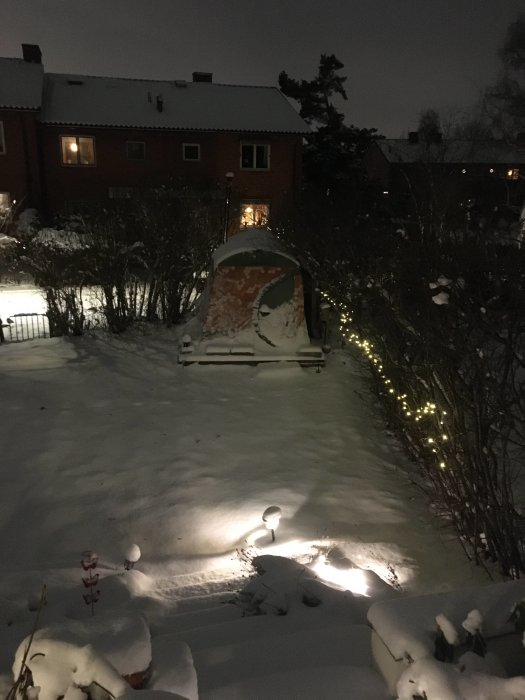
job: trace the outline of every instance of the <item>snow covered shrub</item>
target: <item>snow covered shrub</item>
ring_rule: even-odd
[[[18,242],[14,237],[8,236],[2,233],[0,225],[0,281],[6,281],[11,280],[16,281],[19,269],[17,252]]]
[[[13,211],[7,212],[3,216],[0,212],[0,281],[19,283],[28,277],[26,266],[23,260],[26,241],[36,232],[38,225],[37,214],[35,210],[29,209],[20,213],[17,219],[13,222]]]
[[[485,565],[497,562],[503,574],[518,578],[525,570],[525,518],[521,511],[525,496],[520,487],[525,451],[525,327],[525,248],[506,246],[485,221],[483,230],[468,230],[463,213],[462,228],[456,229],[457,219],[438,218],[435,210],[421,208],[417,217],[407,220],[402,238],[396,232],[397,222],[381,221],[376,212],[349,220],[326,211],[325,220],[311,219],[317,230],[303,219],[294,240],[300,256],[317,277],[318,284],[340,307],[352,308],[352,329],[374,346],[368,357],[372,374],[371,388],[381,397],[387,425],[403,443],[417,467],[416,479],[432,501],[436,513],[454,527],[464,548],[476,562]]]
[[[35,283],[42,288],[46,299],[51,336],[72,335],[82,335],[85,325],[85,316],[82,295],[83,287],[90,281],[90,275],[86,260],[86,253],[90,242],[83,236],[72,230],[60,230],[48,228],[37,230],[31,225],[27,230],[20,244],[19,257],[25,268],[31,275]]]
[[[192,307],[203,288],[212,253],[220,239],[221,229],[222,204],[212,191],[197,191],[183,186],[144,191],[132,199],[117,202],[84,218],[81,229],[92,237],[92,259],[93,283],[99,286],[102,291],[104,310],[109,328],[116,332],[122,331],[138,318],[174,323],[179,321]]]
[[[14,260],[24,265],[35,281],[45,292],[52,335],[81,335],[88,324],[83,302],[84,289],[96,290],[99,304],[107,326],[112,332],[120,333],[139,319],[175,323],[191,310],[203,288],[212,253],[222,235],[223,200],[212,190],[201,191],[175,187],[146,190],[129,200],[115,200],[102,207],[62,220],[58,228],[38,230],[38,226],[26,227]]]
[[[24,663],[31,675],[33,691],[29,689],[25,696],[21,694],[20,700],[29,700],[30,694],[38,689],[38,700],[56,700],[67,697],[85,700],[89,697],[95,697],[106,700],[120,697],[125,693],[129,686],[110,663],[96,653],[90,645],[80,646],[67,642],[40,638],[33,646],[33,651],[27,659],[23,661],[26,639],[18,648],[13,666],[13,674],[17,678]]]

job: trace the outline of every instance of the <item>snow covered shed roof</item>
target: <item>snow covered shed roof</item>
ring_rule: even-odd
[[[183,80],[161,81],[59,74],[45,74],[45,97],[42,118],[43,123],[91,126],[100,126],[209,131],[232,131],[294,133],[307,133],[310,129],[280,91],[274,87],[264,87],[225,85],[208,82],[188,82]]]
[[[295,266],[298,267],[299,263],[293,255],[289,253],[279,240],[273,236],[268,229],[260,228],[247,228],[232,236],[223,244],[216,249],[213,255],[213,269],[215,269],[221,264],[238,256],[244,260],[250,255],[257,256],[258,261],[260,257],[259,253],[265,253],[267,259],[274,259],[285,258]]]
[[[427,144],[423,142],[412,143],[407,139],[383,139],[376,142],[386,159],[391,163],[415,163],[419,162],[432,163],[508,164],[519,163],[525,163],[525,150],[519,149],[514,145],[500,140],[475,141],[457,140],[445,140],[441,143],[435,143]]]
[[[21,59],[11,58],[0,58],[0,108],[9,109],[19,109],[36,110],[40,109],[42,99],[43,77],[43,68],[41,64],[30,63]]]

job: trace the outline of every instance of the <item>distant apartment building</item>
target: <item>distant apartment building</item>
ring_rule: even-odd
[[[300,188],[302,141],[309,128],[277,88],[215,84],[210,73],[194,72],[192,81],[180,80],[164,81],[47,73],[43,69],[39,47],[24,44],[23,59],[0,58],[0,206],[10,206],[16,201],[48,213],[63,212],[112,198],[128,198],[144,189],[180,183],[216,191],[219,196],[231,196],[237,207],[230,212],[240,226],[264,224],[270,215],[283,216],[296,205]]]
[[[385,199],[400,211],[413,209],[414,205],[424,201],[461,213],[477,212],[486,218],[492,212],[500,213],[506,209],[515,209],[517,217],[525,199],[525,135],[520,134],[511,142],[498,139],[475,141],[442,138],[440,134],[434,134],[434,138],[428,139],[413,131],[407,139],[383,139],[373,142],[364,156],[363,165],[370,180],[374,181],[381,187]]]

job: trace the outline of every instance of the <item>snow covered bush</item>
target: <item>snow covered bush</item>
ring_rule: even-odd
[[[404,223],[405,237],[396,234],[397,222],[380,216],[378,210],[351,219],[326,210],[324,219],[302,220],[296,234],[289,232],[300,255],[339,309],[352,308],[351,329],[369,344],[363,353],[373,372],[371,385],[382,400],[387,426],[397,435],[418,467],[415,477],[432,502],[436,513],[454,527],[465,549],[480,565],[497,562],[503,574],[516,577],[525,571],[524,513],[525,493],[520,488],[525,449],[525,267],[525,248],[503,244],[497,231],[486,220],[482,228],[471,229],[460,210],[437,217],[432,198]]]
[[[33,644],[25,663],[31,674],[33,688],[38,689],[38,700],[55,700],[69,693],[73,698],[75,691],[78,697],[81,690],[83,694],[83,700],[88,697],[88,690],[93,685],[99,688],[108,700],[119,697],[124,694],[129,686],[112,665],[99,655],[88,645],[81,647],[62,641],[42,639]],[[16,678],[20,673],[27,640],[17,650],[13,667],[13,674]]]
[[[56,622],[37,630],[23,641],[16,652],[13,667],[13,674],[16,680],[22,675],[24,682],[18,684],[16,693],[8,700],[27,700],[28,688],[40,687],[40,698],[55,700],[64,693],[79,689],[88,694],[90,700],[105,700],[115,697],[131,688],[143,688],[151,674],[152,657],[151,638],[148,626],[143,618],[137,615],[107,614],[96,619],[66,620]]]
[[[169,188],[145,190],[132,199],[110,201],[104,206],[61,220],[55,227],[38,230],[33,227],[24,234],[24,244],[18,250],[17,259],[23,263],[35,281],[45,292],[52,335],[81,335],[88,324],[88,315],[84,307],[84,289],[96,290],[96,309],[100,311],[108,328],[113,332],[122,332],[139,319],[172,323],[179,321],[193,306],[203,287],[212,252],[221,238],[223,203],[213,190],[199,191],[176,186]]]

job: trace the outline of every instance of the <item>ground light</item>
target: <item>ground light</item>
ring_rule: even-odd
[[[282,512],[280,508],[276,506],[270,506],[265,510],[263,514],[262,519],[266,526],[266,530],[270,530],[272,537],[272,542],[275,542],[275,530],[278,528],[280,519],[282,515]]]

